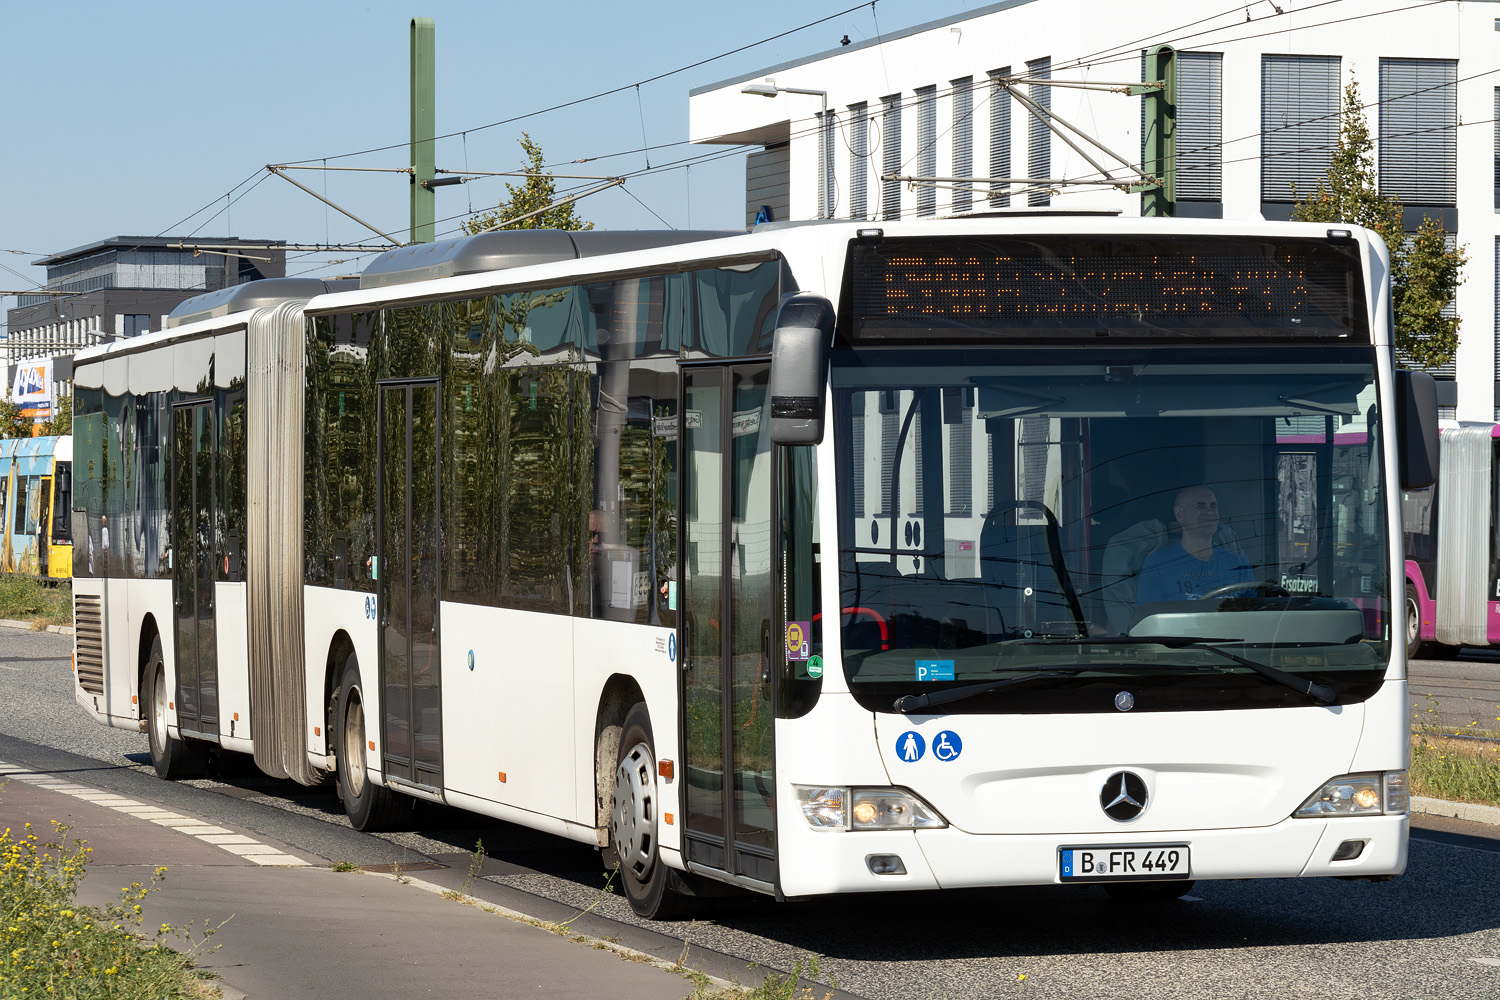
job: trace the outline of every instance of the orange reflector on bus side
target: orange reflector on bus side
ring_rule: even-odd
[[[169,701],[168,706],[169,710],[174,710],[175,708],[173,701]]]
[[[664,820],[667,825],[673,825],[674,820],[673,818],[673,814],[669,813],[664,813]]]
[[[375,749],[375,745],[373,741],[368,741],[369,750],[374,751]]]
[[[672,780],[674,775],[674,762],[671,760],[664,759],[658,761],[658,771],[660,776],[668,780]]]
[[[507,777],[506,772],[497,772],[498,776],[498,781],[501,783],[507,783]]]
[[[239,713],[235,712],[232,717],[234,721],[238,721],[239,719]]]
[[[320,728],[321,727],[315,726],[314,731],[315,736],[321,736]],[[237,713],[235,718],[238,718]]]

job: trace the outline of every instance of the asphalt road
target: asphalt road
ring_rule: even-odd
[[[1500,733],[1500,652],[1465,650],[1458,655],[1445,658],[1434,658],[1430,654],[1409,664],[1409,682],[1414,726],[1435,726],[1449,732],[1485,732]]]
[[[1407,875],[1384,885],[1323,879],[1200,883],[1189,901],[1139,906],[1117,904],[1095,887],[1056,887],[829,899],[795,905],[748,899],[693,922],[643,925],[617,895],[603,894],[595,852],[579,845],[449,810],[422,807],[410,832],[370,836],[349,829],[333,792],[248,775],[169,784],[154,779],[143,736],[98,728],[73,704],[67,662],[70,639],[0,629],[0,760],[70,771],[70,780],[99,785],[284,843],[307,855],[362,864],[446,865],[420,875],[461,880],[477,840],[485,843],[484,887],[498,903],[553,920],[590,908],[574,927],[597,937],[610,937],[671,961],[686,951],[689,963],[747,982],[765,967],[788,970],[817,956],[820,980],[855,996],[894,1000],[1019,996],[1056,997],[1500,997],[1500,840],[1500,830],[1452,821],[1416,820]],[[1413,687],[1457,702],[1455,692],[1467,692],[1469,711],[1478,712],[1481,684],[1500,664],[1461,662],[1413,666]]]

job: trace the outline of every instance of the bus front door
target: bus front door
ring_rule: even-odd
[[[176,708],[180,730],[217,741],[218,737],[218,680],[216,646],[215,586],[218,555],[215,537],[215,410],[211,401],[196,401],[173,406],[172,513],[172,536],[176,664]],[[119,525],[116,536],[123,542],[124,526]]]
[[[774,773],[774,669],[767,663],[773,633],[772,531],[772,454],[767,390],[769,370],[765,364],[684,368],[682,417],[683,453],[680,514],[682,610],[679,621],[683,690],[685,853],[689,861],[768,888],[776,884]]]
[[[442,735],[438,617],[439,587],[439,386],[435,381],[382,384],[380,401],[378,578],[383,724],[383,765],[386,776],[434,791],[442,787]]]

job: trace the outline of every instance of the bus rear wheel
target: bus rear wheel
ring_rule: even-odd
[[[658,823],[657,767],[649,715],[644,703],[637,703],[627,715],[622,729],[615,773],[610,831],[611,845],[618,862],[618,872],[622,891],[634,912],[647,919],[672,919],[686,915],[692,902],[681,876],[662,862],[658,849]]]
[[[1405,589],[1405,625],[1406,655],[1408,659],[1414,659],[1421,655],[1424,645],[1420,637],[1420,603],[1414,585],[1407,583]]]
[[[357,658],[352,652],[345,661],[337,698],[337,732],[339,736],[336,755],[339,792],[351,824],[355,829],[366,832],[392,829],[400,816],[400,801],[395,793],[370,781],[366,768],[367,737],[362,695],[363,689]]]
[[[148,725],[149,746],[154,768],[159,777],[165,780],[178,780],[203,776],[207,771],[210,747],[203,742],[172,737],[168,730],[169,691],[166,684],[164,660],[160,638],[156,635],[152,642],[144,674],[146,687],[145,700],[149,714]]]

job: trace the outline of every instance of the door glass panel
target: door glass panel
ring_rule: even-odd
[[[412,714],[414,762],[423,783],[436,783],[433,775],[441,769],[441,728],[437,618],[439,594],[439,527],[437,498],[438,427],[436,386],[424,385],[411,388],[411,465],[408,475],[410,495],[410,557],[407,569],[410,591]]]
[[[176,665],[178,692],[177,706],[180,722],[197,718],[196,692],[198,672],[195,549],[194,450],[195,412],[190,406],[173,409],[172,465],[173,475],[172,543],[175,610]]]
[[[215,448],[214,435],[215,425],[211,404],[193,407],[195,440],[194,561],[196,601],[198,682],[197,707],[201,731],[209,732],[217,730],[217,681],[215,615],[215,592],[217,549],[215,542],[214,462]]]
[[[729,528],[731,540],[727,570],[731,590],[732,616],[730,663],[732,673],[733,725],[730,731],[733,755],[735,836],[739,842],[769,850],[773,847],[774,729],[770,656],[780,647],[773,642],[771,481],[772,477],[770,422],[767,401],[768,368],[734,369],[731,434],[732,509]]]
[[[407,387],[383,390],[381,414],[381,494],[383,517],[380,564],[378,570],[383,596],[383,692],[386,768],[391,774],[412,780],[412,738],[410,730],[410,641],[411,631],[409,582],[412,576],[407,527],[410,523],[409,494],[409,423]]]
[[[684,687],[688,830],[724,837],[723,685],[721,679],[725,614],[721,571],[724,500],[722,438],[723,371],[706,371],[685,373],[685,400],[682,427],[684,437],[683,564],[683,643],[686,649]]]

